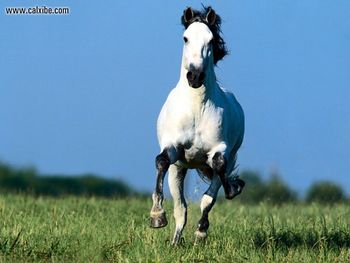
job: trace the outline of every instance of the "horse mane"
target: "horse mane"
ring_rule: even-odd
[[[216,65],[218,61],[222,60],[224,56],[228,54],[228,50],[227,50],[225,42],[222,37],[221,34],[221,17],[217,14],[216,13],[216,18],[214,23],[210,26],[207,22],[206,17],[209,11],[212,10],[211,6],[206,7],[202,4],[202,9],[201,11],[193,9],[192,8],[193,14],[194,14],[192,19],[191,20],[186,22],[183,14],[181,18],[181,22],[183,26],[184,26],[186,30],[192,22],[200,22],[206,24],[211,31],[213,35],[213,50],[214,64]]]

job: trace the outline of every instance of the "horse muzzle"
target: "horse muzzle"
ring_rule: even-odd
[[[202,86],[204,82],[205,78],[205,74],[204,72],[200,70],[193,69],[188,71],[186,76],[188,81],[189,86],[190,86],[193,88],[198,88]]]

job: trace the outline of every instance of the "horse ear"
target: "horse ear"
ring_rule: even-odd
[[[189,7],[185,10],[184,11],[183,18],[186,23],[189,23],[190,21],[194,16],[194,15],[193,11],[191,7]]]
[[[209,8],[209,10],[206,16],[206,20],[209,25],[214,25],[214,24],[216,20],[216,15],[215,11],[211,8]]]

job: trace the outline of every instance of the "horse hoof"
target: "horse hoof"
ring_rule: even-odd
[[[171,245],[175,247],[176,246],[184,245],[185,241],[186,240],[182,237],[180,238],[174,238],[171,244]]]
[[[229,192],[225,194],[226,199],[232,200],[230,199],[232,199],[241,193],[245,185],[245,182],[242,180],[238,178],[237,178],[233,181],[229,182],[229,188],[230,186]]]
[[[151,215],[150,220],[150,226],[153,228],[160,228],[165,227],[168,223],[165,212],[163,212],[163,213],[155,215]]]
[[[198,230],[196,230],[195,235],[195,244],[198,244],[204,241],[207,237],[207,232],[202,231]]]

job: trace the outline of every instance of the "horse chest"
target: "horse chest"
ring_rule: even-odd
[[[196,116],[192,116],[185,126],[188,128],[183,129],[184,134],[182,143],[184,148],[184,158],[187,163],[191,166],[200,166],[206,163],[208,156],[208,154],[212,148],[219,143],[220,135],[220,129],[218,129],[221,123],[220,118],[221,114],[214,114],[211,112],[202,111],[204,112],[200,115]]]

